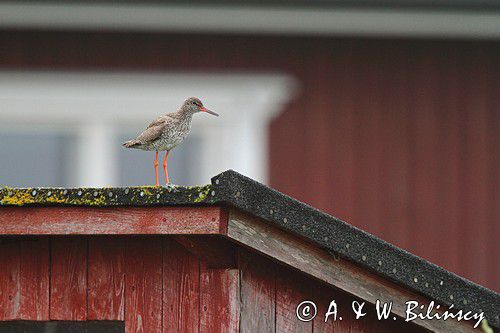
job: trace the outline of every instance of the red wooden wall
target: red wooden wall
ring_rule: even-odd
[[[500,169],[498,156],[500,130],[500,43],[490,41],[398,40],[222,35],[208,35],[2,31],[0,35],[0,68],[175,70],[202,71],[208,70],[281,71],[294,75],[301,84],[301,93],[271,125],[270,160],[271,184],[286,193],[326,211],[469,279],[500,291],[500,266],[493,264],[500,249],[498,239]]]
[[[70,321],[101,320],[125,321],[126,332],[236,332],[238,323],[238,311],[225,311],[229,308],[238,310],[238,295],[239,275],[237,269],[209,269],[199,260],[169,238],[151,237],[86,237],[71,236],[34,238],[28,240],[0,239],[0,321],[15,320],[35,320],[39,321],[60,320]]]
[[[372,332],[423,332],[421,328],[400,320],[376,321],[374,308],[368,304],[364,308],[369,315],[361,320],[354,320],[351,308],[352,297],[332,287],[327,286],[254,253],[239,248],[237,265],[233,268],[209,268],[205,263],[169,237],[149,236],[134,237],[84,236],[62,236],[58,237],[32,237],[28,239],[0,238],[0,321],[21,320],[38,320],[93,321],[106,320],[125,321],[126,332],[208,332],[212,333],[231,332]],[[300,322],[295,315],[297,305],[304,300],[312,300],[317,304],[318,316],[311,322]],[[331,300],[337,301],[340,320],[324,322],[324,315]]]

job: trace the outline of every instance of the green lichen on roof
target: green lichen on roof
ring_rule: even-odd
[[[211,185],[200,186],[189,187],[177,186],[173,187],[155,186],[120,187],[114,188],[73,188],[69,189],[61,188],[7,188],[0,189],[0,206],[53,205],[90,206],[127,206],[174,205],[209,204],[213,203],[212,197],[215,196]]]

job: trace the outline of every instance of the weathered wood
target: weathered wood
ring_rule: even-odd
[[[240,272],[241,304],[240,333],[251,333],[255,332],[264,333],[275,333],[276,289],[275,263],[269,260],[245,250],[239,250],[238,259]]]
[[[232,210],[229,217],[228,230],[228,237],[236,241],[305,273],[373,304],[379,299],[384,302],[394,301],[393,313],[403,318],[405,317],[405,302],[409,300],[415,300],[422,304],[429,304],[429,300],[363,269],[343,259],[335,258],[324,251],[290,234],[264,223],[258,219]],[[459,322],[452,320],[444,321],[415,319],[413,323],[433,331],[444,332],[473,332],[472,326],[464,322]]]
[[[126,243],[125,266],[126,275],[125,282],[125,297],[126,301],[125,316],[125,328],[127,333],[146,332],[162,332],[162,243],[160,238],[156,237],[132,237],[127,239]]]
[[[124,208],[64,207],[39,207],[35,209],[26,207],[3,207],[0,213],[0,235],[66,235],[70,234],[93,235],[103,234],[112,235],[157,234],[219,234],[224,233],[227,227],[227,215],[218,207],[128,207]]]
[[[50,320],[68,320],[79,321],[87,319],[87,239],[82,237],[57,237],[51,239],[51,273],[50,280],[51,284],[50,299]]]
[[[28,240],[18,239],[12,239],[7,242],[0,242],[0,320],[48,320],[49,316],[49,244],[48,239],[39,239]]]
[[[96,236],[89,239],[88,268],[88,320],[124,320],[124,311],[125,301],[124,296],[125,274],[125,238],[103,237]]]
[[[232,332],[239,332],[239,305],[240,301],[239,294],[239,271],[236,269],[209,269],[202,262],[200,276],[200,295],[201,299],[200,306],[200,332]]]
[[[49,284],[50,252],[49,239],[46,237],[35,240],[28,240],[20,244],[20,270],[21,284],[20,282],[21,294],[20,313],[18,318],[24,320],[49,320]]]
[[[2,305],[0,308],[0,320],[7,320],[16,319],[19,310],[20,292],[19,284],[20,282],[20,263],[19,246],[18,242],[8,242],[0,244],[0,261],[1,265],[0,274],[0,304]]]
[[[172,332],[190,332],[194,333],[198,332],[199,324],[200,288],[200,263],[197,257],[190,253],[184,248],[172,239],[164,239],[163,266],[163,332],[167,333]]]
[[[204,262],[208,268],[236,268],[237,264],[237,258],[234,244],[228,240],[219,236],[207,236],[190,235],[186,236],[175,236],[175,240],[190,252],[194,254]]]
[[[296,315],[296,308],[303,300],[311,300],[312,296],[310,285],[304,276],[279,266],[276,272],[277,276],[276,281],[276,332],[289,333],[307,333],[313,330],[312,321],[304,322],[299,320]]]
[[[315,285],[312,292],[313,294],[312,299],[317,306],[317,315],[313,321],[313,332],[336,333],[349,332],[348,328],[349,322],[348,314],[350,313],[350,304],[343,304],[337,295],[334,295],[331,290],[333,288],[329,288],[323,285],[319,285],[319,282],[315,281]],[[337,305],[337,310],[341,313],[337,317],[337,321],[334,321],[333,316],[329,316],[325,323],[325,316],[328,310],[330,303],[333,299]],[[343,320],[339,320],[341,316]]]

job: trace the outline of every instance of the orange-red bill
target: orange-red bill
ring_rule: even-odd
[[[215,116],[219,116],[218,114],[204,107],[202,107],[199,109],[203,112],[205,112],[211,114]]]

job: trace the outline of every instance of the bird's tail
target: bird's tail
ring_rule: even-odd
[[[122,146],[126,148],[133,148],[133,147],[138,145],[141,143],[135,139],[132,140],[130,140],[123,143]]]

